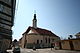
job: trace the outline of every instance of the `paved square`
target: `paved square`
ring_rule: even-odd
[[[21,49],[21,53],[80,53],[80,51],[76,51],[64,50],[54,50],[56,49],[51,50],[50,48],[46,49],[36,49],[36,51],[35,51],[31,49]]]

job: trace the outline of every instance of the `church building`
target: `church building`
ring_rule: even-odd
[[[30,25],[27,30],[22,34],[24,36],[19,40],[20,46],[20,47],[25,48],[33,48],[35,46],[37,48],[47,48],[52,46],[50,45],[56,41],[60,40],[60,36],[59,38],[57,35],[46,29],[44,29],[37,27],[37,24],[36,13],[34,15],[32,27]]]

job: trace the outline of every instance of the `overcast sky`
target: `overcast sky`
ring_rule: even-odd
[[[80,0],[16,0],[18,1],[17,3],[17,7],[14,21],[14,25],[12,29],[13,29],[13,39],[17,39],[17,40],[21,38],[23,33],[26,31],[29,26],[32,26],[32,21],[34,13],[34,10],[36,10],[37,18],[37,25],[39,28],[43,28],[51,31],[56,34],[56,35],[60,37],[67,38],[69,34],[70,36],[70,34],[74,35],[79,32],[80,32]]]

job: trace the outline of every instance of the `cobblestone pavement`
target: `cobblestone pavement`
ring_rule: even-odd
[[[56,49],[51,50],[50,48],[46,49],[36,49],[36,51],[35,51],[31,49],[21,49],[21,53],[80,53],[80,51],[76,51],[64,50],[54,50]]]

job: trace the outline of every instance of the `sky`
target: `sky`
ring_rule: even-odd
[[[32,22],[34,13],[34,10],[36,10],[37,20],[37,26],[40,28],[46,29],[51,31],[57,35],[58,36],[64,39],[65,38],[66,38],[70,35],[74,35],[79,32],[80,32],[80,0],[17,0],[16,4],[15,17],[14,21],[14,25],[12,29],[13,30],[13,34],[12,37],[13,35],[13,40],[15,39],[19,40],[22,36],[22,34],[26,31],[29,26],[32,26]]]

